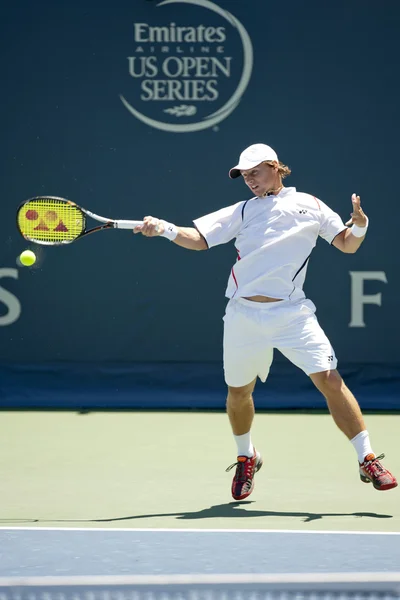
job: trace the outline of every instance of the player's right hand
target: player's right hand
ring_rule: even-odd
[[[164,230],[162,222],[160,219],[150,216],[146,216],[143,220],[143,224],[136,227],[133,231],[135,234],[140,233],[147,237],[151,237],[158,236],[162,234]]]

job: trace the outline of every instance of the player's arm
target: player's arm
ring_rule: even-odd
[[[192,250],[204,250],[222,244],[228,243],[237,236],[243,224],[243,208],[247,201],[241,201],[233,205],[228,206],[193,220],[194,227],[179,227],[171,223],[150,216],[143,218],[143,224],[134,229],[134,233],[140,233],[148,237],[153,237],[160,236],[165,237],[179,246]]]
[[[355,253],[359,248],[364,240],[368,226],[368,218],[363,211],[360,204],[360,197],[353,193],[352,197],[353,211],[351,214],[351,218],[346,224],[346,226],[353,226],[343,231],[333,240],[332,245],[334,246],[344,253]]]
[[[208,249],[207,243],[204,237],[200,233],[197,229],[189,227],[178,227],[178,232],[177,237],[173,240],[175,244],[190,250],[204,250]]]
[[[184,248],[191,250],[205,250],[209,248],[204,238],[197,229],[190,227],[179,227],[163,220],[148,216],[143,219],[143,224],[134,229],[134,233],[140,233],[147,237],[156,237],[158,236],[165,237],[176,244]]]

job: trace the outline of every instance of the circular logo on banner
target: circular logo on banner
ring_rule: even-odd
[[[200,23],[193,24],[193,7],[179,10],[179,18],[188,20],[179,23],[175,13],[172,19],[156,25],[140,22],[133,23],[134,45],[133,55],[128,57],[129,74],[136,83],[129,102],[125,96],[119,95],[122,103],[130,113],[145,124],[164,131],[177,133],[199,131],[215,126],[234,111],[247,87],[251,76],[253,64],[253,50],[251,40],[244,26],[230,13],[209,0],[163,0],[155,6],[162,7],[173,4],[193,5],[207,10]]]

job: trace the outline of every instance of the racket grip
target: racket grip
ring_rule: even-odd
[[[126,229],[133,229],[138,226],[143,224],[143,221],[138,221],[122,220],[119,220],[115,221],[115,228]]]

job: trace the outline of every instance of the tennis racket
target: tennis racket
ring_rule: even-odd
[[[84,236],[94,232],[112,228],[133,230],[136,226],[141,225],[144,221],[116,220],[99,216],[79,206],[73,202],[62,198],[49,196],[39,196],[27,200],[18,207],[17,214],[17,226],[20,233],[25,239],[38,244],[49,245],[60,245],[70,243]],[[87,216],[103,224],[87,230]]]

